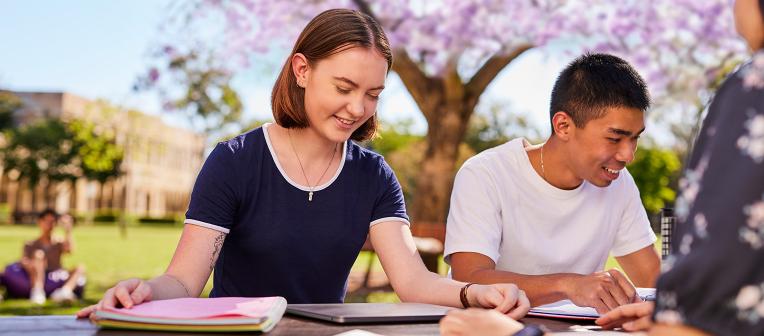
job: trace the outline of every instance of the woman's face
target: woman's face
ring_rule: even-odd
[[[302,54],[296,54],[293,59],[293,68],[298,82],[305,90],[305,108],[310,124],[311,129],[332,142],[344,142],[363,124],[376,113],[379,96],[383,89],[388,69],[387,60],[373,48],[352,47],[309,65]]]
[[[762,12],[759,6],[758,0],[736,0],[734,8],[734,12],[736,28],[738,32],[746,41],[751,49],[755,51],[764,48],[764,19],[761,14]]]

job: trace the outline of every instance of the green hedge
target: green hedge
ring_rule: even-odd
[[[181,222],[174,216],[168,216],[164,217],[140,217],[138,220],[139,223],[143,225],[175,225]]]

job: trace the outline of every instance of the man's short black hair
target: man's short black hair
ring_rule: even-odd
[[[633,67],[621,58],[607,54],[591,54],[587,53],[577,58],[572,62],[561,72],[556,81],[551,96],[550,121],[558,111],[564,111],[570,115],[576,127],[583,128],[588,121],[603,117],[607,108],[620,107],[636,108],[644,112],[649,108],[650,100],[646,83]],[[554,125],[551,130],[554,134]]]
[[[56,219],[58,216],[58,215],[56,211],[51,208],[46,208],[38,214],[38,219],[42,219],[48,215],[53,215]]]

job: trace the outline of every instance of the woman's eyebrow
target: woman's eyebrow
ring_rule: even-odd
[[[345,77],[340,77],[334,76],[333,79],[339,81],[343,82],[353,87],[354,88],[358,88],[359,86],[358,84],[349,79]],[[382,90],[386,87],[383,85],[376,87],[369,90]]]

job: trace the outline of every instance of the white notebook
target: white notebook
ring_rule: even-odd
[[[593,307],[581,307],[574,304],[569,300],[562,300],[552,303],[532,308],[527,315],[529,316],[548,317],[570,319],[575,319],[592,320],[596,319],[600,316]],[[654,301],[655,299],[656,288],[637,288],[637,294],[644,300]]]

